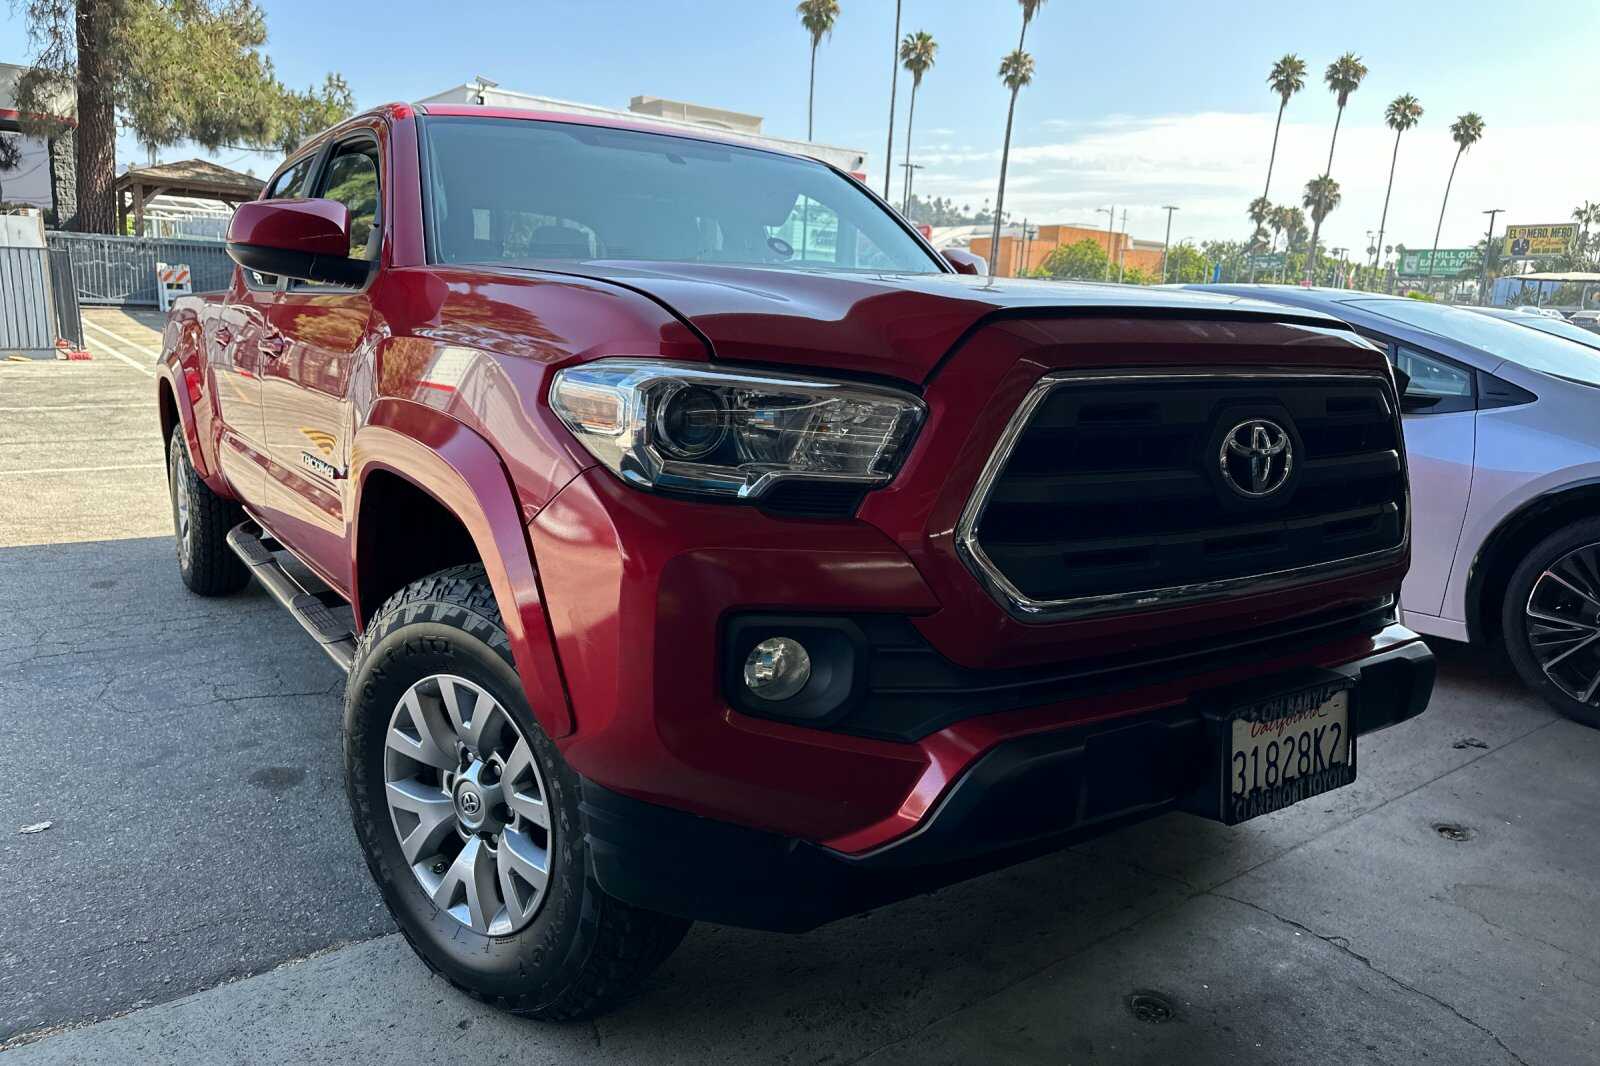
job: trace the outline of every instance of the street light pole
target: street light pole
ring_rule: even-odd
[[[1127,233],[1127,209],[1124,208],[1122,214],[1122,231],[1124,238],[1118,257],[1118,283],[1122,285],[1124,278],[1125,260],[1128,240]]]
[[[1106,263],[1102,281],[1109,281],[1110,267],[1110,262],[1112,255],[1112,243],[1116,209],[1114,204],[1109,208],[1096,208],[1097,213],[1108,213]]]
[[[1490,209],[1481,213],[1489,215],[1489,221],[1481,267],[1481,277],[1479,299],[1479,306],[1486,306],[1489,282],[1488,277],[1488,265],[1495,221],[1498,214],[1503,213],[1504,209]]]
[[[901,214],[909,221],[909,213],[910,209],[914,176],[915,170],[924,168],[924,164],[916,164],[907,162],[899,164],[902,169],[906,171],[904,184],[905,192]]]
[[[1173,205],[1164,205],[1163,210],[1167,211],[1167,220],[1166,231],[1163,244],[1162,267],[1162,284],[1168,283],[1168,254],[1172,224],[1173,212],[1181,208]]]

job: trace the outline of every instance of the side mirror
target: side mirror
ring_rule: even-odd
[[[988,266],[985,258],[961,249],[949,249],[942,252],[943,257],[958,273],[976,276],[981,276],[987,274]]]
[[[283,199],[245,202],[237,208],[228,228],[227,253],[241,267],[264,274],[286,276],[294,279],[357,286],[365,280],[371,264],[350,258],[350,224],[347,206],[329,199]]]

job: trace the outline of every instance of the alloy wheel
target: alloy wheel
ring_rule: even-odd
[[[1547,678],[1569,697],[1585,704],[1593,704],[1600,693],[1600,544],[1589,544],[1568,552],[1544,570],[1534,582],[1524,613],[1531,652]]]
[[[499,937],[516,932],[531,922],[548,893],[553,831],[545,785],[525,736],[500,703],[483,688],[459,676],[441,674],[428,676],[412,685],[396,705],[386,733],[385,792],[392,826],[405,859],[422,889],[439,908],[478,933]]]
[[[182,561],[188,562],[191,551],[190,535],[191,515],[191,503],[182,464],[177,461],[170,464],[169,479],[174,511],[174,521],[178,551]]]

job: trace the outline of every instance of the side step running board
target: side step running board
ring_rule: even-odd
[[[297,577],[285,567],[280,555],[290,559],[285,549],[269,537],[254,521],[246,521],[230,530],[226,538],[229,546],[250,569],[255,579],[319,644],[327,655],[348,675],[351,668],[356,645],[353,614],[348,604],[336,593],[308,575]]]

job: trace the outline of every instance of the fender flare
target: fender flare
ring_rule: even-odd
[[[197,473],[214,491],[217,487],[213,467],[201,444],[194,408],[194,392],[198,390],[198,381],[190,381],[190,374],[198,376],[198,372],[186,369],[169,356],[159,363],[157,381],[158,405],[163,392],[170,395],[177,415],[175,429],[182,429],[191,464]]]
[[[435,409],[413,401],[386,397],[375,402],[364,425],[354,434],[349,472],[353,493],[348,541],[350,554],[350,601],[356,608],[358,627],[365,629],[366,619],[361,616],[357,551],[362,491],[370,473],[380,469],[407,481],[436,500],[465,526],[483,564],[509,637],[513,659],[535,717],[553,739],[573,732],[573,716],[558,661],[529,537],[506,470],[494,446],[466,425]]]

